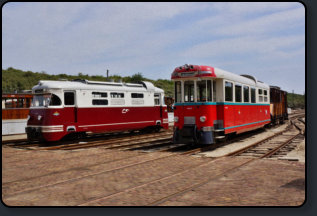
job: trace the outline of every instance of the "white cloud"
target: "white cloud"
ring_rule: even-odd
[[[292,27],[302,25],[304,18],[304,12],[303,8],[298,8],[289,10],[267,15],[257,18],[251,20],[243,21],[238,23],[234,22],[228,25],[219,28],[212,32],[221,35],[240,35],[263,34],[267,34],[271,32],[274,32],[292,28]]]
[[[94,74],[104,74],[107,68],[113,73],[123,75],[131,75],[137,72],[142,72],[146,77],[155,78],[170,78],[170,74],[174,68],[180,64],[189,63],[215,65],[226,70],[242,67],[251,71],[259,64],[266,65],[270,63],[277,67],[290,59],[295,62],[304,52],[304,13],[303,6],[299,3],[188,3],[170,2],[153,3],[53,3],[7,3],[3,9],[3,47],[2,52],[3,68],[10,67],[40,71],[44,70],[50,73],[61,73],[76,74],[80,72]],[[186,16],[193,19],[184,19]],[[305,64],[300,63],[303,69]]]

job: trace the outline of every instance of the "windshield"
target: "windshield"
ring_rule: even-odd
[[[202,81],[197,81],[197,102],[201,102],[212,101],[212,84],[211,80],[204,80]]]
[[[61,105],[61,101],[59,97],[57,95],[53,94],[37,94],[33,96],[32,105],[32,107],[44,107],[53,106],[57,106]]]
[[[185,81],[184,84],[184,102],[194,102],[194,81]]]

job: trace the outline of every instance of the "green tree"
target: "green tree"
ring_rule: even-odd
[[[142,73],[139,72],[139,73],[132,75],[130,82],[134,83],[138,83],[144,80],[145,79],[142,74]]]

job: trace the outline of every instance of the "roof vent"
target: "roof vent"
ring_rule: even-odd
[[[245,74],[241,74],[243,75],[239,75],[245,77],[252,80],[256,83],[257,83],[257,79],[253,76]]]

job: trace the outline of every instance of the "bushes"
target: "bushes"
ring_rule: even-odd
[[[149,81],[153,83],[157,87],[164,89],[166,96],[173,96],[173,85],[172,81],[160,79],[156,81],[145,78],[140,72],[133,75],[132,76],[122,77],[118,75],[109,76],[109,78],[104,77],[99,75],[91,75],[93,76],[86,75],[80,72],[76,75],[69,75],[65,74],[51,75],[48,74],[44,71],[40,72],[24,71],[10,67],[6,69],[2,69],[2,93],[11,93],[16,91],[20,92],[23,90],[31,90],[33,86],[37,84],[41,80],[54,80],[65,79],[69,80],[78,79],[85,79],[95,81],[108,81],[112,80],[116,82],[122,81],[128,83],[137,83],[141,81]]]

